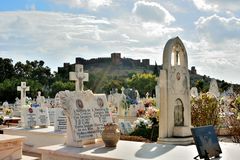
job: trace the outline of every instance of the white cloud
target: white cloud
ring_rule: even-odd
[[[197,67],[198,73],[208,75],[212,77],[225,80],[229,82],[239,83],[240,75],[236,74],[240,69],[239,61],[240,57],[239,52],[240,48],[239,43],[240,45],[240,19],[233,17],[228,18],[215,15],[207,17],[201,17],[195,22],[197,34],[194,36],[198,37],[199,41],[192,42],[188,41],[184,42],[186,45],[187,50],[188,48],[190,66],[193,65]]]
[[[158,3],[154,2],[152,2],[139,1],[134,4],[134,7],[132,11],[134,13],[144,21],[147,22],[151,22],[160,23],[169,24],[174,21],[175,21],[175,18],[170,14],[168,10],[167,10],[162,6]]]
[[[56,3],[65,4],[72,8],[87,8],[91,10],[95,10],[99,8],[100,7],[104,6],[108,6],[111,5],[112,1],[113,0],[66,0],[68,1],[64,0],[51,0],[54,1]]]
[[[238,11],[240,8],[240,1],[236,0],[192,0],[195,6],[200,10],[207,11],[211,11],[218,12],[222,10],[233,11]]]
[[[193,0],[193,2],[198,9],[200,10],[209,11],[213,11],[211,10],[216,11],[217,11],[218,5],[216,4],[209,3],[209,0],[207,3],[206,0]]]
[[[56,66],[61,66],[63,62],[69,62],[74,63],[75,57],[94,58],[92,57],[108,56],[112,52],[118,51],[135,56],[139,54],[138,52],[134,52],[131,48],[159,47],[160,43],[164,42],[165,36],[169,36],[181,31],[181,29],[170,27],[168,28],[156,23],[143,23],[134,21],[134,18],[129,17],[120,19],[115,19],[109,20],[105,18],[98,18],[94,16],[60,13],[33,11],[19,11],[17,12],[0,12],[0,55],[4,56],[8,55],[14,59],[14,61],[22,60],[17,55],[30,60],[38,58],[44,60],[48,66],[54,70],[56,70]],[[149,50],[144,50],[146,55]],[[158,56],[159,52],[153,52]]]
[[[183,31],[183,29],[178,27],[175,28],[167,27],[157,23],[152,23],[148,22],[150,23],[143,23],[143,28],[145,31],[147,36],[150,37],[161,37],[165,36],[169,34],[175,34]]]
[[[211,15],[213,16],[205,17],[200,17],[195,23],[197,29],[201,38],[207,39],[209,41],[214,43],[225,42],[225,40],[226,40],[240,41],[240,36],[239,38],[240,32],[240,19],[235,17],[228,18],[217,16],[219,15]]]

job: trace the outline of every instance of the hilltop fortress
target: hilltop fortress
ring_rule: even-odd
[[[121,53],[111,53],[111,57],[104,57],[94,58],[87,60],[83,58],[79,57],[76,57],[75,62],[75,64],[65,63],[64,62],[63,67],[58,67],[58,72],[60,72],[63,70],[74,70],[74,65],[76,64],[80,64],[84,65],[84,69],[88,70],[92,70],[94,67],[96,70],[96,67],[100,68],[109,66],[110,65],[111,65],[111,69],[132,69],[137,71],[138,72],[145,72],[149,73],[152,72],[155,65],[150,65],[150,60],[148,59],[141,59],[143,60],[137,59],[137,60],[129,58],[121,57]],[[197,74],[197,72],[194,66],[193,66],[190,71],[190,73],[195,74]],[[159,71],[162,67],[163,66],[159,65],[157,67]]]
[[[156,65],[150,65],[150,60],[148,59],[144,59],[140,60],[140,59],[135,60],[130,58],[123,58],[121,57],[121,53],[111,53],[111,57],[104,57],[94,58],[87,60],[83,58],[79,57],[76,57],[75,62],[74,64],[66,63],[63,64],[63,67],[58,67],[58,73],[62,73],[68,71],[73,71],[74,69],[75,64],[80,64],[84,65],[84,69],[88,72],[96,72],[101,71],[108,72],[108,74],[117,74],[123,76],[125,76],[132,72],[139,73],[144,73],[142,72],[148,73],[152,73],[155,66]],[[160,70],[162,66],[157,66],[158,70]]]
[[[85,66],[90,65],[106,63],[114,65],[125,65],[130,66],[128,65],[140,66],[149,66],[150,64],[150,60],[148,59],[142,59],[142,62],[140,59],[136,60],[129,58],[121,58],[121,53],[111,53],[111,57],[105,57],[93,58],[89,60],[83,59],[85,58],[77,57],[76,58],[76,64],[81,64]],[[68,63],[64,63],[64,65],[71,65]]]

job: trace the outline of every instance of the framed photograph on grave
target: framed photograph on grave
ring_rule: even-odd
[[[208,159],[212,157],[219,157],[219,153],[220,155],[222,152],[220,146],[218,142],[217,136],[213,127],[213,126],[209,125],[211,126],[205,126],[193,128],[191,128],[191,130],[199,155],[200,158]],[[196,159],[196,158],[197,157],[193,158]]]

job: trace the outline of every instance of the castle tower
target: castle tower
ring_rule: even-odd
[[[121,53],[112,53],[111,56],[112,64],[115,64],[116,65],[121,63]]]

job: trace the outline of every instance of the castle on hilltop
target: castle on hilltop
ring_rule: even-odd
[[[131,63],[132,64],[136,66],[146,66],[150,65],[150,60],[148,59],[142,59],[142,61],[138,59],[139,60],[135,60],[130,58],[121,58],[121,53],[111,53],[111,57],[108,57],[104,58],[104,57],[89,59],[91,60],[86,60],[80,57],[77,57],[76,60],[76,64],[80,64],[87,65],[99,63],[110,63],[114,65],[119,65],[123,64],[122,65]]]
[[[162,70],[162,65],[151,65],[149,59],[136,59],[121,57],[121,53],[111,53],[111,57],[104,57],[94,58],[87,60],[83,58],[79,57],[76,57],[75,62],[74,64],[66,63],[63,64],[63,67],[58,67],[58,74],[62,75],[61,76],[61,77],[66,76],[65,79],[68,80],[68,76],[66,73],[70,72],[75,70],[75,64],[81,64],[84,66],[84,70],[87,72],[91,73],[100,71],[104,71],[104,72],[112,75],[114,74],[127,76],[130,73],[153,73],[154,69],[158,68],[157,69],[159,72],[161,68]],[[196,67],[192,66],[191,70],[188,71],[193,75],[197,75]]]
[[[80,64],[84,65],[84,68],[89,68],[89,66],[93,66],[106,64],[110,65],[109,64],[116,66],[120,66],[119,65],[123,66],[134,67],[147,67],[151,66],[150,64],[150,60],[148,59],[141,59],[143,60],[137,59],[137,60],[129,58],[123,58],[121,57],[121,53],[111,53],[111,57],[104,57],[94,58],[87,60],[83,58],[80,57],[76,57],[75,61],[75,64],[66,63],[64,63],[63,67],[58,67],[58,71],[60,71],[64,68],[74,68],[74,65],[76,64]]]

